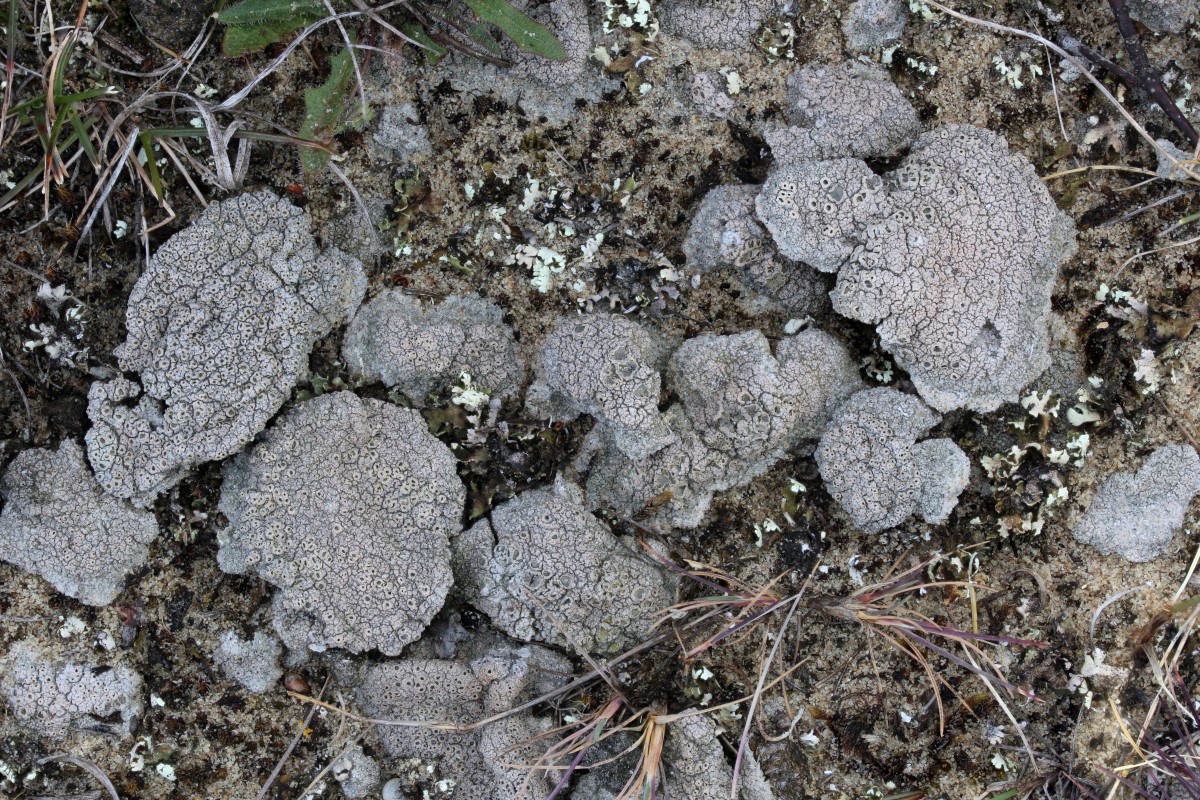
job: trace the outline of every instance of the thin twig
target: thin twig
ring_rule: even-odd
[[[318,709],[318,704],[314,703],[310,709],[299,729],[266,781],[256,794],[255,800],[264,800],[270,788],[280,775],[285,764],[309,726]],[[329,683],[331,678],[327,677],[317,697],[318,701]]]
[[[740,774],[743,757],[747,749],[749,736],[763,689],[772,664],[801,599],[804,593],[803,588],[795,596],[773,643],[771,650],[759,675],[755,690],[750,703],[735,759],[732,779],[731,800],[737,800]]]
[[[1165,89],[1159,76],[1152,68],[1126,5],[1126,0],[1109,0],[1109,4],[1124,42],[1136,75],[1142,86],[1185,137],[1193,147],[1200,145],[1200,136]]]
[[[1134,218],[1145,212],[1185,196],[1191,193],[1185,189],[1172,193],[1124,214],[1120,216],[1106,221],[1102,223],[1097,227],[1101,228],[1122,223]]]
[[[24,436],[24,441],[30,442],[32,433],[32,417],[27,396],[15,374],[7,368],[5,361],[3,350],[0,348],[0,371],[4,372],[14,384],[23,404],[26,417],[26,422]]]
[[[69,763],[82,769],[94,777],[103,787],[114,800],[120,800],[119,794],[112,782],[99,766],[87,759],[69,754],[54,754],[40,759],[35,763],[39,766],[55,761]]]
[[[1172,168],[1178,170],[1192,180],[1200,181],[1200,176],[1194,168],[1176,157],[1162,147],[1112,93],[1085,65],[1057,44],[1035,33],[971,16],[955,10],[936,0],[926,0],[929,6],[955,19],[1001,33],[1017,36],[1033,41],[1051,50],[1078,69],[1146,142],[1159,157],[1171,164]]]

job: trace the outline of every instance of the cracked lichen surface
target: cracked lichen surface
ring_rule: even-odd
[[[663,30],[683,37],[701,46],[728,49],[748,47],[760,26],[779,5],[775,0],[663,0],[659,8]]]
[[[864,162],[853,159],[803,162],[773,170],[758,199],[758,212],[785,254],[839,275],[832,297],[835,312],[874,325],[883,346],[909,374],[921,397],[940,412],[963,407],[986,412],[1016,398],[1019,391],[1049,365],[1047,320],[1058,264],[1074,253],[1074,227],[1070,218],[1058,210],[1030,163],[1010,153],[1004,140],[992,132],[966,125],[951,125],[926,133],[916,142],[901,165],[881,180]]]
[[[768,470],[802,440],[819,437],[837,406],[862,386],[856,367],[844,345],[830,335],[814,328],[781,340],[773,355],[766,339],[758,330],[730,336],[705,335],[688,340],[674,353],[668,368],[669,384],[681,399],[664,416],[677,441],[642,460],[632,459],[616,446],[607,430],[595,430],[588,436],[577,467],[587,475],[586,485],[590,506],[630,517],[652,503],[658,505],[651,517],[656,523],[689,528],[700,525],[716,492],[744,485]]]
[[[856,61],[847,61],[834,65],[808,65],[794,72],[788,79],[788,124],[769,123],[764,126],[764,136],[777,162],[790,164],[808,160],[840,158],[891,158],[904,150],[918,136],[920,125],[915,109],[881,68]]]
[[[776,251],[769,235],[755,215],[755,199],[760,187],[750,185],[719,186],[708,192],[696,210],[682,247],[689,268],[705,273],[722,269],[731,269],[752,289],[762,294],[768,301],[768,306],[796,316],[815,316],[828,309],[829,301],[824,278],[808,265],[783,258]]]
[[[126,341],[114,353],[123,372],[138,372],[138,383],[122,377],[94,383],[89,392],[88,414],[94,426],[86,436],[89,459],[105,491],[144,506],[180,480],[190,467],[236,453],[267,425],[306,370],[313,343],[343,321],[361,300],[366,284],[360,263],[337,251],[317,252],[306,213],[265,191],[211,204],[192,225],[171,237],[155,254],[128,299]]]
[[[858,392],[838,410],[814,454],[827,489],[850,517],[857,529],[873,534],[896,526],[919,512],[928,523],[944,521],[956,503],[957,497],[968,484],[970,460],[953,442],[943,439],[915,441],[940,421],[940,417],[917,398],[887,387]]]
[[[508,102],[520,105],[533,116],[544,116],[554,122],[564,122],[577,112],[577,101],[599,102],[605,91],[618,86],[601,72],[601,64],[592,57],[597,44],[596,33],[599,29],[599,19],[586,0],[554,0],[531,8],[532,3],[522,2],[513,3],[552,33],[563,47],[565,59],[558,61],[520,50],[506,37],[500,37],[499,52],[512,66],[499,67],[454,53],[447,60],[447,76],[457,90],[477,95],[493,93]]]
[[[1079,541],[1092,546],[1104,554],[1116,554],[1135,562],[1147,561],[1161,555],[1181,528],[1190,502],[1200,491],[1200,458],[1190,445],[1176,444],[1160,447],[1150,456],[1136,473],[1119,472],[1106,479],[1100,486],[1085,512],[1072,528],[1072,535]]]
[[[663,755],[663,760],[668,782],[680,796],[693,800],[727,800],[732,796],[733,768],[725,758],[725,750],[718,736],[720,729],[707,714],[679,718],[668,725]],[[739,778],[738,800],[774,800],[774,796],[754,755],[747,750]]]
[[[467,724],[507,711],[547,689],[547,675],[564,674],[571,668],[568,660],[537,646],[521,647],[484,636],[470,642],[455,661],[412,657],[371,666],[356,693],[363,710],[372,716],[413,721]],[[429,763],[441,776],[453,780],[455,794],[475,800],[517,800],[548,797],[552,783],[543,773],[530,775],[519,767],[540,755],[532,740],[547,729],[549,723],[527,711],[505,717],[473,730],[454,732],[412,727],[380,727],[380,740],[386,753],[393,758],[418,758]]]
[[[451,583],[449,538],[457,529],[466,497],[451,452],[427,431],[424,420],[414,411],[340,391],[302,403],[279,419],[259,444],[227,465],[220,506],[230,523],[222,536],[218,563],[227,572],[252,572],[279,587],[275,599],[276,624],[291,647],[299,643],[315,651],[337,646],[357,653],[374,648],[392,656],[418,637],[441,606]]]
[[[232,631],[227,631],[221,635],[219,646],[213,654],[213,659],[226,675],[239,683],[249,691],[256,693],[262,693],[273,687],[283,674],[279,664],[282,648],[278,639],[266,631],[257,630],[250,639],[243,639]]]
[[[494,303],[474,295],[450,297],[438,304],[428,306],[398,290],[387,290],[362,307],[355,315],[347,329],[343,346],[343,357],[351,370],[367,380],[378,380],[401,391],[417,407],[423,406],[428,395],[435,391],[443,391],[458,381],[463,371],[470,375],[473,384],[503,398],[515,395],[523,383],[525,367],[510,328],[503,323],[503,311]]]
[[[13,460],[0,483],[0,493],[7,501],[0,519],[0,558],[45,578],[60,592],[95,607],[112,603],[124,587],[126,575],[144,564],[149,554],[149,545],[158,536],[158,526],[153,513],[137,509],[102,492],[85,461],[82,449],[74,440],[64,440],[57,451],[31,448]]]
[[[659,369],[665,350],[658,337],[647,328],[621,315],[598,313],[566,318],[550,333],[539,352],[535,366],[536,379],[527,396],[527,408],[532,415],[569,420],[582,413],[595,417],[598,423],[610,429],[618,446],[632,457],[645,457],[668,445],[674,439],[658,409],[661,380]]]
[[[6,668],[0,671],[0,681],[17,722],[53,739],[61,739],[74,729],[85,729],[127,737],[143,709],[141,676],[122,662],[110,667],[100,664],[84,664],[50,657],[29,642],[18,642],[8,651]],[[113,716],[120,720],[119,724],[109,721]]]
[[[616,536],[583,505],[577,489],[560,481],[554,487],[528,491],[493,510],[490,521],[482,520],[464,536],[471,551],[461,562],[471,575],[465,584],[478,587],[478,595],[469,599],[508,635],[524,641],[535,640],[600,654],[615,653],[638,642],[646,633],[656,611],[673,603],[673,583],[660,569]]]

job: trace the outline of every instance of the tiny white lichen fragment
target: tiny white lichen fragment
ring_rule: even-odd
[[[1143,385],[1141,389],[1141,394],[1152,394],[1158,391],[1162,377],[1159,370],[1159,365],[1152,350],[1142,348],[1138,356],[1133,360],[1134,372],[1134,378]]]
[[[726,87],[727,93],[731,96],[737,96],[744,86],[740,73],[736,69],[728,68],[721,68],[720,73],[726,78]]]
[[[477,412],[483,408],[489,401],[490,395],[472,384],[472,379],[470,373],[464,372],[460,375],[460,384],[451,387],[452,402],[469,410]]]

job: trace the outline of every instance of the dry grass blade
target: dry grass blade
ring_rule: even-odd
[[[103,787],[114,800],[121,800],[113,783],[99,766],[89,760],[77,756],[66,754],[54,754],[40,759],[34,763],[40,766],[52,762],[58,762],[69,763],[82,769],[94,777]]]
[[[1031,40],[1052,51],[1075,67],[1095,86],[1097,90],[1147,143],[1159,157],[1193,181],[1200,181],[1200,175],[1197,171],[1195,162],[1190,160],[1180,160],[1162,148],[1155,139],[1112,93],[1105,84],[1088,69],[1086,65],[1057,44],[1035,33],[994,22],[977,18],[957,11],[935,0],[927,0],[929,6],[957,20],[998,32]]]
[[[666,718],[656,714],[649,714],[643,727],[641,752],[636,770],[616,800],[632,800],[636,797],[642,800],[654,800],[657,796],[657,788],[659,783],[667,725]]]
[[[32,437],[32,416],[27,396],[17,376],[7,367],[3,350],[0,348],[0,369],[11,381],[15,386],[17,394],[21,399],[25,413],[26,421],[23,438],[27,443]]]
[[[357,55],[355,51],[355,45],[353,40],[341,19],[337,19],[337,13],[332,4],[331,0],[324,0],[324,4],[331,17],[335,18],[335,23],[342,38],[355,75],[361,107],[361,116],[364,126],[369,117],[366,94],[366,89]]]
[[[626,729],[628,725],[615,725],[617,715],[626,703],[621,697],[612,698],[598,711],[570,725],[548,732],[537,738],[548,738],[567,731],[572,731],[552,745],[530,768],[525,782],[522,787],[523,792],[527,791],[529,783],[536,771],[550,769],[564,770],[547,799],[553,800],[561,794],[591,748],[617,730]],[[565,768],[557,766],[569,758],[569,762]]]
[[[770,652],[760,673],[746,718],[736,755],[732,780],[731,800],[737,800],[742,761],[748,747],[750,730],[757,711],[768,675],[784,637],[807,586],[807,579],[805,585],[794,597],[785,618],[776,635]]]
[[[693,647],[683,647],[685,658],[693,658],[787,604],[792,598],[780,599],[769,591],[790,572],[783,572],[761,587],[755,587],[717,568],[698,562],[689,562],[690,569],[681,567],[663,556],[645,542],[639,542],[649,555],[661,565],[713,592],[713,594],[682,602],[663,610],[659,619],[651,625],[651,630],[689,613],[702,610],[722,614],[736,609],[737,615],[718,631]]]
[[[939,656],[977,676],[991,688],[1001,687],[1011,696],[1039,699],[1031,690],[1019,687],[1008,681],[982,649],[983,644],[1012,645],[1030,647],[1048,647],[1046,643],[1012,637],[978,633],[940,624],[922,614],[904,607],[903,602],[908,596],[938,588],[975,591],[985,587],[966,581],[929,581],[924,579],[925,570],[939,559],[935,558],[925,561],[901,575],[860,589],[845,598],[820,598],[815,604],[834,618],[859,624],[869,633],[880,637],[920,666],[931,684],[939,714],[940,728],[944,733],[945,713],[938,687],[945,687],[970,711],[970,706],[940,673],[934,670],[927,655]],[[962,647],[967,657],[963,658],[932,641],[932,636]],[[991,669],[984,669],[980,664],[987,664]]]
[[[272,772],[256,794],[255,800],[261,800],[266,797],[271,787],[278,778],[286,762],[289,758],[310,724],[317,711],[318,706],[314,704],[306,715],[297,732],[280,758]],[[328,676],[317,697],[323,694],[329,683]]]
[[[12,87],[15,68],[15,51],[17,38],[16,33],[19,15],[19,9],[18,0],[9,0],[6,24],[6,54],[3,98],[0,102],[0,147],[2,147],[5,140],[5,129],[12,98]]]

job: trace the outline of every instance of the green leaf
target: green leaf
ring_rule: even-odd
[[[486,50],[498,56],[503,54],[502,50],[492,33],[486,25],[480,23],[467,26],[466,30],[470,38],[476,43]]]
[[[293,32],[325,16],[327,11],[322,0],[243,0],[235,5],[222,10],[218,15],[218,20],[227,25],[222,49],[226,56],[234,57],[258,50],[277,42]]]
[[[401,29],[407,36],[423,46],[426,59],[431,63],[437,63],[450,51],[430,38],[423,28],[414,22],[408,22],[401,25]]]
[[[227,25],[248,27],[289,22],[305,18],[318,18],[327,12],[321,0],[244,0],[220,11],[217,19]]]
[[[326,140],[333,135],[346,112],[348,102],[353,94],[350,90],[354,75],[353,65],[349,50],[344,50],[332,59],[330,77],[321,86],[305,90],[304,94],[306,111],[304,122],[299,132],[300,138],[314,140]],[[330,158],[329,152],[308,148],[300,148],[300,159],[306,173],[316,173],[324,169]]]
[[[249,52],[260,50],[281,40],[288,35],[319,18],[317,15],[293,20],[249,26],[230,26],[226,28],[222,49],[226,56],[237,57]]]
[[[559,61],[565,60],[566,54],[562,46],[547,28],[516,9],[504,0],[465,0],[467,6],[483,21],[497,26],[523,51],[552,60]]]
[[[153,189],[156,198],[160,203],[164,197],[164,192],[161,178],[156,160],[151,137],[147,132],[139,132],[139,138],[146,161],[146,166],[150,176]]]

